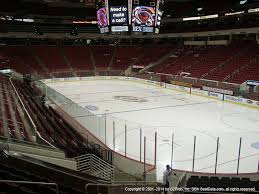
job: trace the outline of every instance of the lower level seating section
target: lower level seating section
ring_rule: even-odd
[[[182,72],[190,73],[189,77],[193,77],[219,81],[228,81],[240,84],[248,79],[259,80],[258,62],[249,64],[252,61],[259,55],[259,47],[255,42],[245,41],[234,42],[227,46],[182,46],[142,45],[122,45],[112,46],[108,45],[78,46],[64,46],[60,47],[56,46],[3,46],[0,50],[0,69],[12,68],[23,74],[32,74],[37,73],[47,77],[59,77],[57,76],[67,77],[76,75],[81,76],[93,75],[95,70],[108,70],[109,64],[112,70],[125,70],[131,65],[146,66],[157,61],[168,54],[168,58],[156,66],[148,70],[159,73],[178,75]]]
[[[118,46],[117,48],[115,57],[113,61],[112,68],[113,69],[118,69],[123,70],[127,69],[130,65],[135,63],[139,58],[142,52],[142,47],[136,46]]]
[[[183,70],[191,73],[191,77],[201,78],[203,75],[207,73],[214,68],[230,59],[232,57],[238,52],[239,48],[235,47],[235,45],[231,45],[227,46],[207,46],[206,50],[208,51],[204,53],[203,54],[196,64],[192,65],[190,68],[186,69]]]
[[[37,62],[33,56],[30,51],[30,48],[27,46],[22,46],[16,45],[14,46],[5,46],[1,48],[0,55],[1,57],[1,53],[4,58],[5,56],[5,62],[7,63],[2,63],[1,68],[4,69],[9,68],[14,69],[18,72],[22,73],[23,74],[31,74],[37,72],[44,72],[44,71],[41,66],[39,66]]]
[[[24,103],[36,126],[38,131],[44,139],[54,146],[59,148],[65,151],[67,157],[73,157],[84,154],[88,153],[92,153],[101,158],[111,163],[111,159],[109,155],[109,151],[103,148],[99,145],[95,144],[84,139],[75,129],[71,127],[68,122],[63,119],[53,108],[45,106],[40,95],[27,83],[23,83],[19,81],[16,81],[15,84],[18,89],[18,93],[20,94],[21,98]]]
[[[63,57],[59,47],[55,46],[31,46],[31,53],[34,54],[39,57],[40,63],[46,67],[50,72],[56,72],[71,71],[69,66],[66,63],[64,59],[64,55]]]
[[[249,188],[251,189],[256,188],[257,191],[259,191],[259,181],[252,181],[248,178],[230,177],[221,177],[221,178],[214,176],[210,177],[206,176],[200,176],[202,177],[196,176],[192,176],[188,179],[186,187],[190,188],[194,187],[199,188],[209,188],[207,187],[214,188],[224,188],[222,189],[231,188]],[[222,191],[223,193],[225,192],[223,191]]]
[[[0,83],[0,136],[2,136],[6,138],[10,138],[15,139],[22,141],[26,141],[33,142],[32,138],[31,129],[28,123],[28,120],[25,118],[23,110],[20,103],[18,102],[18,98],[12,86],[7,78],[2,77]]]
[[[171,49],[171,48],[167,46],[153,45],[150,45],[146,46],[137,47],[135,48],[139,51],[138,55],[138,59],[132,64],[135,65],[142,66],[146,66],[159,60],[159,59],[167,54],[169,54],[169,52]]]
[[[101,70],[106,69],[108,68],[112,59],[113,54],[116,47],[114,46],[106,46],[101,45],[97,46],[91,46],[91,49],[96,68]]]
[[[205,74],[222,63],[226,61],[236,54],[237,50],[238,49],[231,45],[229,46],[184,46],[183,48],[179,48],[165,61],[157,67],[153,67],[153,71],[158,72],[176,75],[182,73],[180,72],[185,72],[190,73],[190,77],[194,77],[201,78]]]
[[[94,68],[94,66],[91,60],[90,51],[89,52],[89,47],[85,46],[65,46],[62,48],[64,51],[64,53],[68,60],[71,66],[75,72],[79,72],[89,70],[93,70]]]
[[[162,63],[151,68],[150,71],[160,73],[164,72],[165,69],[169,69],[169,67],[173,65],[175,61],[177,61],[184,51],[184,48],[178,48],[180,47],[172,49],[171,55],[169,55],[167,59],[162,62]]]
[[[200,59],[207,51],[206,47],[194,46],[185,46],[177,49],[176,52],[169,57],[168,60],[164,61],[161,65],[163,68],[162,67],[159,71],[162,73],[171,74],[175,75],[178,74],[183,71],[187,68],[196,63],[200,60]]]
[[[0,184],[0,193],[7,194],[56,194],[56,185],[58,185],[59,192],[57,193],[64,194],[83,194],[85,190],[84,187],[87,183],[96,183],[99,178],[65,168],[54,165],[35,159],[21,155],[16,156],[10,155],[7,158],[4,154],[0,154],[1,158],[0,159],[0,180],[3,180]],[[29,183],[36,183],[34,184],[30,184],[20,183],[17,181],[25,181]],[[90,192],[93,194],[98,194],[95,192]],[[48,183],[46,184],[38,184],[41,183]],[[51,185],[46,185],[51,182]],[[12,183],[9,181],[14,181]],[[103,193],[106,194],[106,192]]]
[[[227,46],[188,46],[180,47],[176,48],[168,58],[160,64],[150,69],[150,71],[167,74],[178,75],[182,72],[190,73],[189,77],[202,78],[211,80],[222,81],[230,81],[225,79],[230,76],[237,70],[246,65],[248,65],[247,68],[243,68],[240,72],[234,75],[232,81],[234,83],[241,83],[248,79],[258,80],[259,78],[258,62],[249,64],[253,60],[259,55],[259,46],[255,42],[247,41],[243,41],[239,42],[234,42]]]
[[[34,185],[26,184],[12,183],[6,182],[4,183],[0,183],[0,192],[2,193],[9,194],[13,193],[30,194],[39,194],[45,192],[51,194],[55,194],[55,188],[54,186],[50,186]],[[20,181],[45,182],[49,182],[49,181],[37,176],[35,176],[29,173],[18,170],[17,170],[6,165],[0,164],[0,180],[7,180]]]
[[[252,63],[243,69],[239,71],[241,72],[236,73],[230,80],[230,82],[236,83],[240,84],[248,80],[254,80],[258,81],[259,79],[259,61],[255,61],[257,62]],[[259,56],[259,51],[258,54]]]
[[[237,70],[241,68],[242,66],[246,65],[252,60],[259,55],[259,46],[254,43],[246,42],[248,43],[245,42],[238,44],[235,46],[239,48],[239,50],[236,56],[234,57],[227,63],[221,67],[220,67],[215,71],[204,78],[208,79],[220,81],[226,81],[228,76],[229,76]],[[259,77],[257,78],[258,80],[259,78]]]
[[[259,92],[254,92],[252,93],[246,98],[251,99],[258,101],[259,101]]]

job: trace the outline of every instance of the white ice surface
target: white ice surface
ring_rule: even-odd
[[[158,135],[157,164],[157,171],[159,180],[166,165],[171,163],[171,150],[172,134],[174,134],[174,143],[173,168],[184,170],[192,170],[193,147],[194,137],[196,135],[195,171],[214,173],[216,145],[217,136],[219,139],[218,166],[217,173],[236,173],[239,143],[239,138],[242,137],[242,141],[240,167],[239,172],[244,173],[257,172],[259,157],[259,150],[252,147],[251,144],[259,142],[259,110],[194,95],[128,81],[98,80],[95,81],[87,81],[63,83],[49,83],[48,85],[83,107],[89,106],[94,106],[99,109],[91,112],[101,117],[106,113],[107,131],[107,144],[111,149],[113,146],[113,137],[112,122],[115,121],[116,131],[116,151],[124,154],[125,140],[125,123],[127,126],[127,156],[139,160],[140,151],[139,147],[140,143],[140,128],[142,128],[143,134],[147,139],[147,162],[154,165],[154,135],[157,130]],[[131,96],[140,98],[146,100],[146,102],[129,102],[120,100],[113,98],[116,96]],[[99,133],[101,141],[104,141],[104,124],[101,124]],[[143,148],[142,150],[142,161],[143,159]]]

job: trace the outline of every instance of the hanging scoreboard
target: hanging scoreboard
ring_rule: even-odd
[[[128,32],[129,30],[129,22],[128,11],[129,13],[128,4],[128,0],[111,0],[109,3],[109,10],[110,20],[111,32]]]
[[[100,30],[100,33],[108,33],[109,31],[109,22],[108,5],[108,0],[96,0],[95,3],[97,11],[97,20],[98,26]]]
[[[157,0],[156,8],[156,12],[155,27],[155,33],[159,33],[159,28],[160,30],[162,16],[163,12],[164,0]]]
[[[135,0],[133,1],[132,10],[132,31],[135,32],[150,32],[150,33],[154,32],[155,23],[156,13],[156,0],[148,0],[150,1],[142,0]]]
[[[99,28],[101,33],[105,33],[110,32],[115,33],[126,32],[149,33],[158,33],[160,27],[162,14],[162,10],[164,2],[164,0],[96,0],[97,14],[97,19]]]

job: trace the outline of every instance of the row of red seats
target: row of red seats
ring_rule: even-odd
[[[161,67],[158,71],[158,72],[163,73],[171,74],[175,75],[183,71],[188,67],[196,63],[200,59],[203,54],[207,52],[206,47],[190,46],[184,46],[186,47],[176,49],[169,58],[159,65]],[[154,67],[154,69],[152,70],[156,71],[158,67]]]
[[[102,70],[112,69],[125,70],[131,65],[145,66],[158,60],[170,52],[172,53],[170,57],[157,66],[153,67],[150,71],[176,75],[182,72],[186,72],[190,73],[190,77],[202,78],[220,81],[223,81],[235,71],[247,63],[258,54],[258,46],[250,42],[233,43],[227,46],[187,46],[174,48],[167,46],[90,46],[64,46],[60,47],[54,46],[6,46],[1,49],[0,56],[1,68],[7,67],[12,68],[24,74],[29,73],[38,73],[46,77],[55,76],[63,76],[67,77],[76,75],[81,76],[87,76],[87,72],[93,72],[95,69]],[[239,83],[250,77],[254,79],[257,78],[256,72],[254,76],[245,76],[250,74],[246,69],[238,74],[232,81]]]
[[[239,53],[230,61],[223,66],[217,69],[218,70],[212,73],[207,76],[206,75],[206,79],[210,79],[220,81],[226,81],[227,77],[229,76],[237,70],[241,68],[243,66],[247,64],[256,57],[259,53],[259,49],[258,45],[251,44],[245,45],[241,45],[243,44],[239,45]],[[242,73],[239,75],[242,76]]]
[[[141,54],[142,56],[142,51],[143,51],[142,47],[136,46],[118,46],[117,48],[115,57],[112,65],[112,69],[120,69],[124,70],[128,68],[130,66],[128,65],[134,64],[139,58]]]
[[[247,80],[259,80],[259,62],[254,62],[256,63],[253,63],[242,70],[238,73],[233,76],[230,80],[232,82],[240,84]]]
[[[99,145],[93,143],[85,139],[65,120],[51,107],[45,106],[40,94],[27,83],[23,83],[19,81],[14,81],[23,102],[24,103],[36,126],[38,131],[44,139],[56,147],[60,148],[62,150],[66,153],[67,157],[73,157],[84,154],[88,153],[92,153],[108,162],[112,162],[110,157],[108,157],[109,151]]]
[[[23,116],[22,111],[22,110],[18,101],[18,99],[14,92],[14,91],[10,83],[2,78],[1,83],[0,81],[1,103],[1,109],[0,132],[0,136],[5,136],[6,138],[10,138],[17,139],[23,141],[28,141],[32,142],[32,137],[28,134],[30,133],[28,127],[26,130],[25,123],[27,122]],[[18,110],[19,108],[20,112]]]
[[[7,67],[12,68],[23,74],[30,73],[39,73],[45,75],[49,73],[55,74],[55,72],[63,73],[75,72],[76,74],[85,71],[93,71],[94,69],[101,70],[107,70],[110,65],[112,69],[117,69],[124,70],[130,65],[134,65],[145,66],[152,62],[157,60],[168,53],[171,47],[163,46],[158,46],[154,47],[150,46],[105,46],[99,45],[97,46],[64,46],[60,47],[54,46],[7,46],[1,49],[3,54],[11,61],[4,66]],[[114,55],[114,59],[112,60],[113,55]]]
[[[113,46],[91,46],[91,49],[93,57],[95,63],[95,67],[99,70],[107,69],[109,66],[113,56],[115,47]]]
[[[228,46],[210,46],[205,54],[201,60],[197,63],[187,70],[187,72],[191,72],[191,77],[195,77],[200,78],[214,68],[223,63],[229,59],[233,56],[234,56],[238,49],[232,45]]]
[[[236,70],[247,64],[257,56],[259,55],[259,46],[252,42],[237,42],[231,44],[227,46],[185,46],[185,47],[176,49],[172,55],[166,60],[161,64],[152,68],[151,71],[159,73],[163,73],[167,74],[178,75],[182,72],[190,73],[189,77],[202,78],[210,80],[225,81],[227,77],[232,75]],[[253,63],[241,71],[232,78],[230,82],[238,83],[242,83],[248,79],[259,80],[258,64]]]

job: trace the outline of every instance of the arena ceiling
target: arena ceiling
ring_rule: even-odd
[[[36,15],[55,16],[71,16],[77,18],[96,17],[96,13],[94,5],[86,4],[84,0],[1,0],[2,5],[0,8],[0,13],[11,13],[16,16]],[[248,8],[253,7],[259,7],[259,0],[227,0],[223,1],[209,0],[165,0],[164,13],[164,17],[178,18],[183,17],[195,16],[199,15],[214,14],[229,11],[237,11]],[[242,4],[239,3],[242,2]]]

